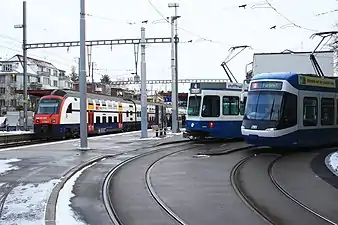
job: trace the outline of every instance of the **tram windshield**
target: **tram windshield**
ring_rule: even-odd
[[[261,120],[274,121],[278,121],[280,117],[282,112],[281,108],[283,95],[283,92],[263,91],[256,91],[252,92],[249,92],[248,95],[246,107],[245,112],[244,119],[253,120]]]
[[[196,96],[196,95],[194,96],[190,96],[188,102],[188,110],[187,114],[190,116],[199,116],[200,107],[201,101],[201,96]]]
[[[61,99],[48,98],[46,99],[42,99],[39,104],[36,114],[55,114],[59,112],[60,105],[61,103]]]

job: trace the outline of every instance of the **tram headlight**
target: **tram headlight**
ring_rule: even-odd
[[[266,131],[275,131],[277,129],[275,128],[267,128]]]
[[[212,122],[210,122],[209,125],[210,128],[214,128],[214,123]]]
[[[53,118],[52,123],[56,123],[56,120],[54,119]]]

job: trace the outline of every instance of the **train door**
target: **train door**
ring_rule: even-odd
[[[118,107],[118,127],[119,129],[123,129],[123,108],[121,104],[119,104]]]
[[[89,133],[94,132],[94,112],[92,111],[88,111],[88,131],[91,132]]]

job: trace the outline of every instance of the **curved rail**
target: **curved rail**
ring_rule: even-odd
[[[160,205],[163,210],[167,213],[176,221],[180,224],[183,225],[188,225],[188,223],[187,223],[181,218],[172,210],[165,204],[157,194],[154,189],[151,183],[150,173],[151,171],[158,162],[167,157],[178,153],[181,152],[189,150],[187,149],[183,150],[182,150],[167,154],[161,157],[152,163],[147,169],[145,175],[146,186],[151,195],[158,205]]]
[[[130,162],[145,156],[164,150],[162,149],[157,149],[152,151],[137,155],[126,160],[122,162],[113,168],[108,174],[105,179],[103,183],[102,190],[102,196],[104,204],[105,207],[112,222],[116,225],[122,225],[124,224],[122,220],[120,219],[112,202],[111,197],[109,193],[110,185],[111,185],[111,181],[113,177],[122,167]],[[189,147],[170,154],[172,154],[183,151],[186,151],[190,149],[195,148],[195,146],[191,146]],[[183,224],[186,225],[186,223]]]
[[[275,224],[262,210],[257,207],[253,201],[248,198],[248,197],[241,188],[239,182],[240,184],[238,177],[240,168],[244,165],[247,161],[256,156],[257,155],[252,155],[243,159],[236,164],[232,169],[230,175],[230,181],[233,188],[236,193],[245,204],[255,212],[265,221],[269,224],[273,225]]]
[[[312,214],[325,221],[333,225],[338,225],[338,223],[335,222],[331,220],[312,209],[308,206],[298,200],[294,197],[285,189],[284,189],[274,177],[273,174],[273,167],[276,163],[279,160],[285,156],[280,156],[269,164],[268,171],[269,177],[276,188],[282,193],[289,199],[298,205]]]

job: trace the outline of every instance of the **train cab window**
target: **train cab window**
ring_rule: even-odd
[[[246,101],[247,101],[247,97],[244,97],[243,102],[240,102],[240,114],[243,115],[244,115],[245,111]]]
[[[114,116],[114,123],[115,123],[119,122],[117,120],[117,116]]]
[[[306,126],[315,126],[317,125],[318,117],[318,102],[317,98],[313,97],[304,97],[303,102],[303,125]]]
[[[223,115],[238,115],[239,113],[239,97],[233,96],[224,96],[223,99]]]
[[[219,96],[209,95],[205,95],[203,99],[202,111],[201,116],[204,117],[219,117],[220,115],[220,98]]]
[[[110,115],[108,118],[108,123],[111,124],[112,122],[112,117]]]
[[[67,108],[66,113],[72,113],[72,104],[71,102]]]
[[[105,124],[106,122],[107,124],[107,118],[108,117],[104,116],[102,118],[103,121],[101,122]]]
[[[101,117],[100,116],[96,116],[96,123],[101,123]]]
[[[322,98],[321,101],[321,125],[334,125],[334,116],[335,112],[334,105],[334,99],[332,98]]]

